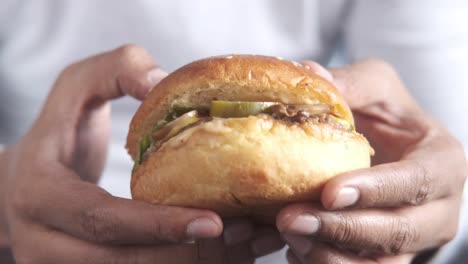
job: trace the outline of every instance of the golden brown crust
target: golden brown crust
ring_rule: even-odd
[[[233,56],[213,57],[193,62],[175,71],[159,83],[149,94],[136,113],[131,123],[127,141],[127,148],[131,156],[135,158],[141,138],[150,131],[157,121],[162,119],[176,99],[178,103],[188,103],[196,105],[208,105],[212,99],[225,100],[264,101],[272,101],[290,104],[308,104],[318,102],[332,105],[346,119],[353,124],[352,115],[347,105],[332,84],[301,65],[296,63],[272,57],[248,55],[231,55]]]
[[[244,118],[215,119],[209,122],[188,129],[165,143],[135,170],[132,177],[131,188],[133,198],[159,204],[211,209],[225,216],[241,215],[253,212],[257,215],[266,215],[280,205],[286,202],[317,199],[322,185],[329,179],[340,173],[370,165],[370,148],[365,138],[360,134],[335,128],[326,124],[294,124],[277,120],[267,115],[261,115]]]

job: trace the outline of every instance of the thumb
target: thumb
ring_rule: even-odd
[[[46,117],[47,121],[52,121],[50,125],[59,124],[62,126],[66,124],[74,126],[78,121],[82,114],[83,110],[91,110],[100,106],[107,101],[113,99],[126,95],[129,95],[138,99],[143,99],[150,89],[156,85],[159,81],[167,75],[162,69],[157,66],[151,56],[144,48],[134,45],[127,45],[111,51],[91,57],[71,65],[66,68],[59,76],[48,98],[41,114],[41,117]]]
[[[156,85],[159,81],[167,75],[162,69],[157,66],[149,53],[143,48],[133,45],[127,45],[117,49],[91,57],[69,66],[60,74],[49,95],[39,117],[30,132],[34,144],[43,144],[41,149],[46,149],[48,155],[59,156],[69,165],[74,164],[75,157],[79,162],[77,171],[92,175],[99,175],[104,163],[109,130],[109,122],[110,108],[106,101],[126,95],[132,96],[138,99],[143,99],[150,89]],[[102,166],[95,166],[100,163]]]

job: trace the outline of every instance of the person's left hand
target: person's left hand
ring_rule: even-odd
[[[252,263],[255,258],[276,250],[283,245],[276,231],[259,229],[246,220],[227,220],[223,223],[216,213],[206,210],[158,205],[116,197],[96,185],[104,167],[109,137],[111,100],[126,95],[131,95],[138,99],[144,99],[145,95],[162,78],[166,75],[144,48],[134,45],[127,45],[117,49],[90,57],[69,66],[60,74],[49,95],[40,114],[27,134],[16,144],[7,147],[4,152],[0,151],[0,239],[6,236],[3,247],[9,247],[17,263],[170,263],[185,264]],[[224,225],[224,239],[220,236]],[[193,239],[196,243],[186,243]]]
[[[467,172],[467,164],[461,144],[436,122],[420,109],[408,93],[394,70],[388,65],[380,61],[373,60],[361,62],[339,69],[332,70],[333,75],[314,63],[305,63],[313,70],[335,83],[353,110],[358,130],[364,133],[376,151],[374,160],[376,166],[345,173],[329,181],[324,187],[321,197],[321,204],[303,203],[287,206],[277,215],[277,227],[283,234],[289,246],[288,259],[290,263],[354,263],[358,264],[377,263],[409,263],[416,253],[426,249],[436,248],[450,241],[456,233],[462,192]]]

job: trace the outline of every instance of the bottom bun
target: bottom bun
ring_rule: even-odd
[[[131,187],[133,198],[157,204],[210,209],[224,216],[233,216],[249,214],[268,215],[287,202],[318,200],[324,182],[343,172],[370,166],[370,155],[371,149],[366,139],[358,133],[335,128],[326,124],[295,124],[277,120],[267,115],[242,118],[215,119],[188,129],[163,144],[157,151],[153,153],[139,166],[133,171]]]

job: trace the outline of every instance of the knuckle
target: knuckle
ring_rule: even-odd
[[[412,242],[417,240],[417,231],[406,218],[398,218],[393,220],[391,226],[391,234],[388,246],[383,246],[382,248],[383,252],[389,254],[394,255],[398,255],[405,252],[409,250]]]
[[[459,212],[460,214],[459,210],[456,214],[447,219],[447,223],[439,233],[439,238],[437,241],[437,246],[442,246],[453,240],[456,236],[458,232],[459,224]],[[452,213],[452,210],[450,210],[450,213]]]
[[[454,182],[458,183],[456,186],[458,192],[462,192],[464,187],[465,182],[468,176],[468,160],[466,156],[463,144],[458,140],[456,138],[450,137],[452,142],[448,144],[450,144],[453,152],[453,156],[456,157],[455,162],[457,162],[455,166],[459,167],[460,169],[460,173],[456,173],[455,176],[455,180]]]
[[[385,76],[394,78],[398,78],[398,75],[396,70],[391,64],[384,60],[377,58],[367,59],[366,62],[371,68],[379,72]]]
[[[408,203],[415,206],[421,205],[428,201],[430,197],[434,191],[432,185],[433,187],[432,180],[430,174],[426,168],[422,165],[418,163],[415,163],[413,171],[413,175],[410,176],[413,180],[413,184],[410,186],[417,186],[415,194],[410,197]]]
[[[444,135],[447,139],[447,143],[444,144],[446,144],[450,147],[449,148],[453,149],[457,151],[459,151],[463,154],[464,154],[464,146],[462,142],[458,139],[450,135],[444,134]],[[463,156],[465,155],[461,155]]]
[[[162,237],[164,232],[163,223],[162,225],[161,221],[157,220],[158,221],[154,221],[154,227],[150,230],[152,230],[151,235],[153,239],[154,240],[156,241]],[[168,237],[170,240],[174,241],[177,239],[173,238],[172,239]]]
[[[347,244],[353,244],[358,237],[361,232],[361,227],[360,223],[351,217],[342,214],[338,214],[336,224],[333,228],[332,226],[330,236],[331,241],[336,241],[340,243]]]
[[[453,240],[457,234],[458,228],[458,221],[454,221],[457,223],[454,223],[448,226],[442,233],[441,237],[439,241],[439,245],[444,245]],[[457,219],[459,218],[455,218],[453,219]]]
[[[158,218],[160,217],[154,217],[155,221],[153,221],[153,225],[149,232],[153,241],[158,241],[163,240],[173,242],[179,242],[184,240],[186,238],[182,235],[178,234],[180,232],[177,232],[176,228],[172,228],[165,222]]]
[[[373,199],[372,203],[384,203],[387,199],[388,183],[390,181],[394,179],[394,177],[375,177],[375,185],[373,189],[375,193]]]
[[[79,62],[74,63],[70,64],[64,68],[61,72],[58,77],[57,82],[59,84],[63,82],[65,83],[70,81],[70,78],[74,78],[72,77],[75,76],[80,67],[79,66]]]
[[[149,54],[146,49],[142,46],[135,44],[128,44],[120,47],[115,50],[115,53],[123,63],[131,63],[136,61],[143,56],[148,56]]]
[[[92,241],[99,243],[113,242],[115,239],[115,234],[118,229],[117,225],[111,216],[108,210],[101,208],[94,208],[84,213],[81,223],[82,228],[86,235],[86,238]]]
[[[6,213],[14,213],[22,217],[34,219],[40,219],[44,214],[44,212],[47,207],[47,197],[44,193],[44,188],[43,184],[49,181],[49,172],[43,168],[50,164],[43,163],[39,165],[35,163],[29,163],[30,168],[34,168],[34,172],[26,171],[22,171],[23,175],[32,178],[28,181],[28,185],[24,185],[24,183],[20,183],[13,189],[11,194],[7,198],[8,205]],[[34,185],[34,189],[30,187]]]

